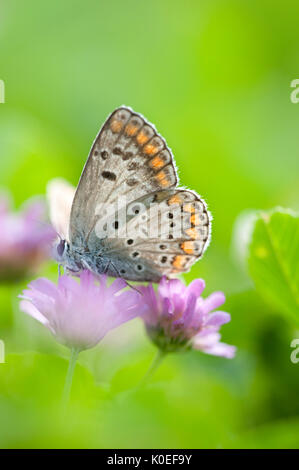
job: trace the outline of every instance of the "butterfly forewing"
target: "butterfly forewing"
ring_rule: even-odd
[[[76,193],[72,209],[70,225],[70,236],[72,244],[79,245],[86,242],[89,246],[90,239],[94,248],[94,238],[92,233],[98,220],[107,206],[122,198],[129,202],[151,192],[175,187],[177,183],[177,178],[172,155],[163,138],[158,134],[153,125],[149,124],[142,116],[125,107],[121,107],[112,113],[104,124],[93,145],[79,183]]]

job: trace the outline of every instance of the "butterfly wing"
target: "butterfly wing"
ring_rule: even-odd
[[[47,200],[49,208],[49,212],[50,220],[54,228],[59,235],[62,239],[69,240],[69,228],[71,209],[74,198],[75,192],[75,188],[62,178],[55,178],[48,183],[47,188]]]
[[[120,275],[128,279],[138,281],[157,281],[164,275],[171,276],[179,273],[188,271],[193,263],[197,261],[203,254],[208,245],[210,237],[211,217],[208,212],[204,201],[194,192],[181,189],[172,189],[153,193],[140,198],[127,206],[125,215],[118,214],[117,225],[117,230],[111,225],[107,238],[103,240],[102,251],[102,258],[106,261],[108,274],[115,276]]]
[[[70,222],[70,240],[72,245],[79,246],[86,246],[90,250],[100,249],[101,244],[94,231],[98,221],[102,216],[108,205],[112,205],[117,201],[125,198],[125,205],[149,193],[175,187],[177,183],[177,177],[172,155],[164,140],[157,132],[154,126],[146,121],[142,116],[123,106],[115,110],[107,119],[94,142],[79,182],[72,208]]]
[[[202,255],[208,243],[210,235],[210,218],[204,202],[196,193],[181,189],[176,189],[177,177],[172,154],[165,141],[157,132],[154,126],[146,121],[142,116],[125,107],[121,107],[114,111],[108,118],[93,144],[75,195],[70,218],[70,238],[71,246],[80,252],[88,253],[84,259],[84,264],[96,273],[106,272],[110,275],[137,281],[158,281],[164,274],[169,275],[185,271]]]

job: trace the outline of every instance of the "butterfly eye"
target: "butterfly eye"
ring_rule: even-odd
[[[62,257],[65,249],[65,240],[61,240],[57,246],[57,252],[60,257]]]

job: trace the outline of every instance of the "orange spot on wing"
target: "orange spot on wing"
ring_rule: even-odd
[[[133,125],[129,123],[126,127],[125,131],[128,136],[134,136],[136,133],[138,129],[138,127],[134,126]]]
[[[137,136],[136,139],[139,145],[144,145],[149,139],[149,137],[141,131]]]
[[[190,255],[194,253],[194,245],[193,241],[186,241],[181,244],[181,248],[186,254],[190,254]]]
[[[193,214],[192,214],[190,219],[192,224],[196,226],[200,224],[200,222],[199,215],[195,213]]]
[[[184,268],[185,260],[185,256],[181,255],[177,255],[172,262],[172,265],[174,268],[179,270]]]
[[[183,208],[184,211],[187,212],[192,213],[192,215],[195,211],[194,205],[192,204],[185,204]]]
[[[164,171],[160,171],[156,176],[157,181],[161,184],[160,185],[164,187],[169,185],[169,181]]]
[[[193,239],[197,239],[199,238],[199,234],[195,228],[190,228],[186,230],[186,234],[191,238]]]
[[[121,128],[122,130],[123,125],[122,121],[116,120],[114,120],[112,121],[110,126],[112,131],[116,133],[120,132]]]
[[[149,155],[154,155],[157,151],[158,150],[156,146],[155,145],[148,143],[150,144],[147,144],[144,148],[144,152]]]
[[[152,168],[159,169],[163,167],[164,165],[164,160],[157,156],[155,157],[150,161],[150,166],[151,164]]]
[[[168,204],[170,205],[177,204],[181,204],[182,202],[182,200],[180,196],[176,194],[174,195],[168,200]]]

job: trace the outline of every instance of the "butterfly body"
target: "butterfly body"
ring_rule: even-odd
[[[124,274],[126,274],[126,280],[137,281],[141,279],[138,271],[138,264],[128,262],[127,258],[121,256],[113,257],[106,255],[101,255],[97,252],[91,252],[85,251],[83,247],[80,249],[69,246],[71,245],[65,240],[61,240],[58,245],[63,244],[64,246],[64,250],[62,254],[55,253],[56,260],[69,272],[74,275],[78,275],[82,270],[87,269],[94,273],[95,275],[104,274],[114,277],[120,277]],[[161,273],[157,272],[148,265],[146,270],[146,274],[143,278],[144,281],[158,282],[161,278]]]
[[[154,126],[139,114],[124,106],[117,109],[108,117],[93,144],[74,196],[67,209],[69,222],[64,238],[57,246],[57,259],[70,271],[75,273],[87,268],[96,274],[106,273],[111,276],[136,281],[149,281],[158,282],[163,275],[169,276],[188,270],[195,261],[201,257],[209,242],[211,217],[207,210],[205,202],[193,191],[177,188],[178,179],[172,154],[165,141],[157,132]]]

